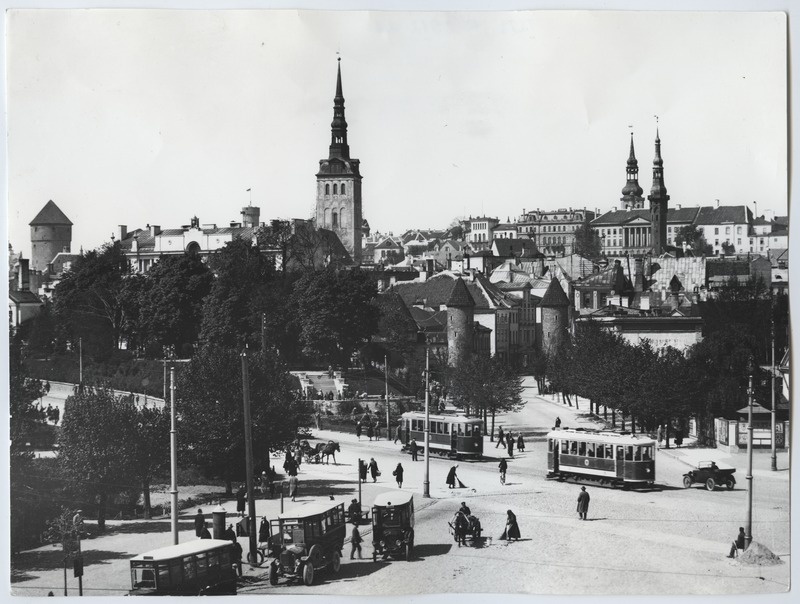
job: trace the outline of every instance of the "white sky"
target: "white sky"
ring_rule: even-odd
[[[374,230],[399,232],[412,227],[444,228],[458,215],[489,214],[505,219],[534,208],[583,207],[607,210],[619,205],[632,124],[645,196],[651,184],[655,114],[659,114],[666,183],[672,205],[749,204],[787,214],[787,118],[785,18],[781,13],[532,12],[472,13],[49,10],[13,12],[7,16],[9,242],[30,255],[29,221],[52,198],[73,222],[73,251],[107,242],[117,225],[177,227],[197,215],[201,222],[222,225],[239,220],[250,189],[263,218],[310,217],[315,201],[315,173],[329,146],[337,55],[340,51],[351,155],[362,160],[364,214]]]

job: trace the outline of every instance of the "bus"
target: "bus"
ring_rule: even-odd
[[[450,415],[438,414],[429,416],[430,422],[430,436],[429,445],[432,452],[453,458],[471,457],[480,458],[483,452],[483,423],[481,419],[454,414]],[[418,447],[424,447],[425,412],[407,412],[402,415],[403,428],[402,433],[403,449],[408,451],[408,445],[412,439],[416,440]]]
[[[230,540],[208,539],[197,539],[188,542],[156,549],[136,556],[130,560],[131,580],[132,587],[128,595],[235,595],[237,591],[236,572],[234,566],[234,545]]]

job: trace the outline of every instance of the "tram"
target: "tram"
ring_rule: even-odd
[[[548,448],[548,477],[561,479],[572,477],[596,480],[603,484],[630,486],[652,485],[656,479],[655,458],[656,442],[648,437],[592,430],[566,428],[554,430],[547,434]]]
[[[483,452],[483,421],[479,418],[468,417],[461,415],[436,415],[430,414],[430,431],[429,444],[431,452],[457,459],[464,457],[481,457]],[[424,448],[425,412],[406,412],[401,417],[403,423],[402,438],[404,450],[408,450],[408,445],[412,439],[416,441],[418,447]]]

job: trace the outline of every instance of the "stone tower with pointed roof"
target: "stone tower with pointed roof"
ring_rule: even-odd
[[[622,190],[622,196],[620,200],[624,209],[642,209],[644,205],[643,189],[638,182],[638,162],[635,156],[633,137],[633,133],[631,133],[630,148],[629,157],[627,161],[626,172],[627,180],[626,184]]]
[[[663,161],[661,155],[661,143],[657,127],[655,143],[655,156],[653,164],[653,180],[650,194],[648,198],[650,203],[651,225],[651,240],[653,252],[656,256],[664,253],[667,243],[667,224],[669,196],[664,182]]]
[[[570,304],[568,299],[558,280],[553,277],[540,303],[542,326],[542,351],[549,355],[554,353],[567,336],[568,326],[568,312]]]
[[[331,143],[329,147],[329,157],[319,161],[319,170],[316,175],[317,189],[315,220],[317,227],[328,229],[336,233],[356,264],[361,263],[363,218],[362,214],[361,183],[362,179],[359,168],[360,160],[351,158],[347,138],[347,126],[342,88],[340,64],[337,69],[337,80],[334,101],[334,114],[331,126]]]
[[[48,265],[59,252],[71,252],[72,223],[53,201],[49,200],[42,209],[30,223],[31,231],[31,260],[30,269],[34,271],[46,271]]]
[[[475,302],[463,279],[459,277],[456,281],[446,305],[447,309],[447,331],[448,353],[448,364],[452,367],[460,366],[469,358],[473,346],[474,312]]]

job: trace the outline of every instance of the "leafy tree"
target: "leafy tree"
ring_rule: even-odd
[[[415,350],[418,327],[400,295],[391,290],[376,296],[374,303],[380,314],[378,325],[377,336],[384,345],[387,351],[399,353],[405,356],[410,354]]]
[[[143,494],[144,518],[150,518],[151,507],[150,498],[150,488],[152,477],[169,463],[170,438],[170,416],[168,410],[150,406],[144,407],[128,404],[120,408],[121,421],[128,431],[126,437],[131,446],[129,452],[132,465],[130,469],[131,475],[137,478]]]
[[[379,310],[372,302],[377,293],[375,283],[362,270],[338,271],[330,268],[322,272],[305,274],[295,285],[292,297],[297,313],[297,321],[300,327],[300,338],[305,354],[319,358],[326,363],[347,367],[353,353],[366,343],[378,331]]]
[[[84,351],[96,355],[104,355],[118,348],[126,318],[124,308],[123,284],[130,271],[130,265],[121,248],[119,241],[89,252],[78,258],[56,286],[53,295],[55,311],[59,325],[65,330],[66,339],[76,344],[79,337],[83,340]]]
[[[245,465],[243,427],[242,359],[238,349],[207,345],[199,350],[188,364],[178,370],[177,407],[181,420],[181,432],[180,445],[186,457],[212,475],[219,475],[224,479],[227,493],[231,494],[233,480],[243,478]],[[292,377],[275,354],[269,351],[265,354],[259,352],[249,355],[250,392],[253,446],[256,464],[263,466],[269,463],[269,451],[280,449],[295,438],[298,429],[308,410],[301,403]]]
[[[707,243],[705,238],[703,228],[691,225],[686,225],[678,229],[675,235],[675,240],[676,246],[681,247],[685,244],[689,248],[697,255],[713,255],[713,247]]]
[[[731,243],[727,241],[722,243],[721,247],[722,247],[723,254],[728,255],[734,255],[735,253],[735,246]]]
[[[593,260],[600,259],[602,252],[601,240],[598,233],[592,226],[588,218],[585,218],[582,224],[576,228],[574,235],[575,239],[575,253],[583,257]]]
[[[48,357],[55,352],[56,336],[56,320],[54,316],[53,305],[49,300],[45,299],[45,302],[40,311],[36,316],[22,324],[18,330],[23,340],[27,341],[27,350],[29,355],[39,355]]]
[[[58,458],[67,478],[82,490],[83,494],[93,500],[97,507],[98,531],[105,531],[106,510],[110,499],[131,486],[128,476],[132,465],[132,435],[126,418],[131,412],[125,407],[132,404],[115,398],[113,391],[99,387],[80,390],[67,399],[60,437]]]

